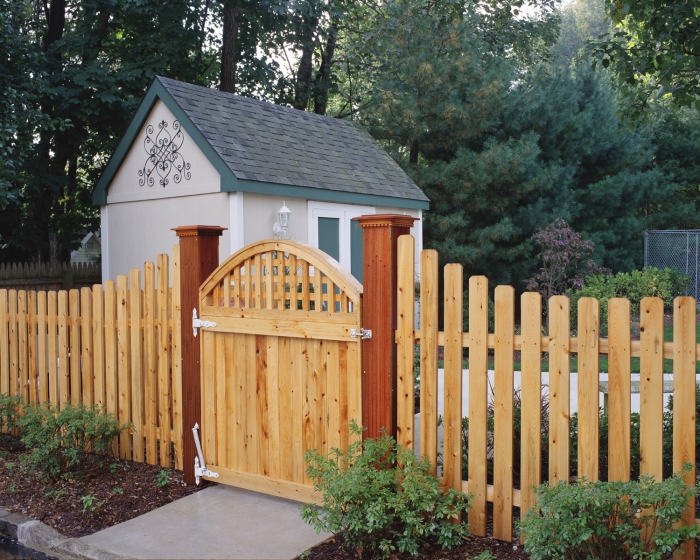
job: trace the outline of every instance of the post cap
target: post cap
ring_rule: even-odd
[[[407,215],[395,214],[371,214],[369,215],[363,215],[352,219],[359,222],[360,227],[364,228],[373,227],[412,227],[415,221],[419,221],[419,218]]]
[[[229,228],[219,227],[221,226],[199,225],[192,225],[188,226],[180,226],[176,228],[170,228],[175,232],[178,237],[212,236],[221,236],[223,232]]]

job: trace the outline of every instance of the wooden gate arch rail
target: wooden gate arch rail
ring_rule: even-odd
[[[318,502],[319,498],[305,472],[304,453],[313,448],[327,454],[333,447],[343,448],[350,442],[349,425],[351,418],[361,422],[362,362],[360,338],[362,314],[362,285],[334,259],[310,245],[291,241],[267,240],[249,245],[228,258],[200,287],[200,320],[214,322],[216,327],[201,328],[202,445],[207,469],[219,474],[219,482],[307,502]]]

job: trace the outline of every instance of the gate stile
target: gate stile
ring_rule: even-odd
[[[204,282],[199,293],[201,323],[217,325],[201,327],[202,445],[206,467],[222,483],[302,501],[319,503],[320,499],[305,472],[304,454],[313,448],[326,455],[334,448],[344,449],[350,441],[349,425],[352,418],[361,424],[361,328],[362,286],[331,257],[311,246],[297,242],[269,240],[250,245],[230,257]]]

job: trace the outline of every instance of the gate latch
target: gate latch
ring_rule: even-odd
[[[356,338],[361,335],[361,339],[371,339],[372,337],[372,330],[368,330],[361,327],[359,335],[356,329],[351,329],[350,331],[350,335],[352,338]]]
[[[194,337],[197,337],[198,328],[203,327],[215,328],[217,326],[215,322],[203,320],[198,319],[196,307],[193,310],[192,326],[193,328],[193,333]]]
[[[198,423],[195,424],[192,430],[193,432],[197,454],[194,461],[194,472],[196,485],[199,485],[201,477],[204,476],[211,478],[219,478],[219,473],[211,471],[207,469],[204,460],[198,433],[199,429]]]

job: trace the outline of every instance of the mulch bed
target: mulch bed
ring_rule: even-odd
[[[472,558],[487,550],[499,560],[517,560],[530,558],[518,541],[511,543],[500,541],[487,537],[468,536],[461,545],[449,550],[443,550],[435,543],[427,543],[416,558],[423,560],[463,560]],[[312,548],[307,556],[299,556],[294,560],[357,560],[363,557],[357,551],[351,550],[343,546],[341,537],[334,537]],[[391,556],[390,560],[400,560],[410,557],[397,554]]]
[[[0,438],[0,507],[16,513],[24,514],[44,522],[64,534],[73,537],[81,537],[136,517],[197,491],[198,487],[184,484],[181,472],[166,469],[170,483],[162,487],[156,485],[157,475],[163,468],[99,455],[88,455],[79,473],[74,473],[65,479],[54,482],[45,481],[40,473],[21,468],[21,458],[26,452],[16,450],[17,441],[3,434]],[[95,503],[101,503],[93,512],[85,511],[80,499],[88,495],[95,495]]]

